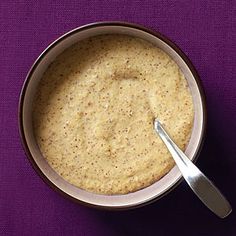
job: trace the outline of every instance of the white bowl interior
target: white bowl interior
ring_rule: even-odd
[[[74,186],[67,182],[61,177],[49,166],[39,149],[34,136],[32,124],[32,104],[36,89],[40,79],[48,66],[55,58],[58,55],[69,46],[79,41],[92,36],[103,34],[124,34],[141,38],[154,44],[163,50],[174,59],[184,74],[190,88],[193,99],[195,113],[193,130],[190,141],[185,152],[192,161],[197,154],[202,138],[203,128],[203,103],[199,89],[192,73],[188,66],[177,52],[165,42],[149,33],[132,27],[113,25],[102,25],[94,27],[86,28],[82,30],[74,30],[64,35],[52,44],[43,52],[39,58],[36,67],[34,64],[25,93],[22,110],[23,122],[23,131],[25,135],[26,143],[36,163],[45,176],[55,185],[63,191],[74,198],[84,202],[99,206],[118,208],[122,208],[135,206],[151,200],[160,196],[174,186],[181,177],[181,173],[176,166],[160,180],[150,186],[135,192],[123,195],[112,195],[112,196],[96,194],[85,191]]]

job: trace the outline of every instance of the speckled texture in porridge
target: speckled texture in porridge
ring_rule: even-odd
[[[123,194],[141,189],[157,181],[173,167],[174,162],[164,145],[153,129],[153,119],[156,117],[163,122],[167,130],[183,151],[189,140],[193,123],[193,109],[192,98],[184,76],[174,61],[160,49],[145,41],[133,37],[118,35],[105,35],[91,38],[78,43],[69,48],[56,58],[43,75],[35,101],[33,120],[36,138],[42,153],[55,171],[71,184],[88,191],[105,194]]]

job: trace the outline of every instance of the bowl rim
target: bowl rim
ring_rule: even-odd
[[[60,42],[66,38],[74,34],[87,29],[99,27],[104,26],[120,26],[137,29],[146,32],[163,41],[175,51],[183,60],[187,65],[193,75],[194,80],[195,79],[201,98],[202,102],[203,118],[202,130],[201,135],[195,156],[193,160],[194,163],[197,159],[203,146],[204,140],[206,135],[207,115],[206,102],[206,98],[202,83],[198,74],[193,64],[184,52],[173,42],[170,39],[159,32],[138,24],[121,21],[98,21],[100,22],[89,23],[73,29],[65,33],[59,37],[47,46],[40,54],[34,62],[27,74],[20,93],[18,107],[18,125],[19,133],[22,145],[28,159],[31,165],[36,172],[47,185],[60,194],[65,197],[77,203],[87,206],[99,209],[112,210],[124,210],[136,208],[149,204],[161,198],[166,195],[178,186],[183,180],[182,176],[177,182],[164,192],[160,195],[150,200],[137,205],[120,207],[116,207],[97,205],[86,202],[73,197],[65,192],[48,179],[46,175],[44,174],[36,163],[33,156],[30,151],[28,147],[23,126],[23,106],[24,100],[28,85],[32,77],[32,75],[40,62],[43,60],[48,51],[52,49]]]

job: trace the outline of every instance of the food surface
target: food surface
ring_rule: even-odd
[[[52,168],[68,182],[87,191],[103,194],[124,194],[138,190],[150,185],[158,180],[171,170],[174,165],[173,159],[160,139],[153,129],[153,121],[156,116],[164,125],[170,135],[180,148],[184,150],[189,140],[192,130],[194,113],[192,99],[186,80],[175,62],[161,50],[148,42],[137,38],[123,35],[104,35],[90,38],[77,43],[66,50],[56,58],[43,75],[34,103],[33,121],[35,136],[42,153]]]

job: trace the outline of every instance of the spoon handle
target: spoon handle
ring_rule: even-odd
[[[184,178],[193,191],[204,204],[214,213],[221,218],[225,218],[227,216],[231,213],[232,209],[229,203],[216,186],[196,167],[172,140],[166,132],[160,122],[156,119],[154,122],[154,126],[155,130],[162,140],[168,149],[176,163]]]

